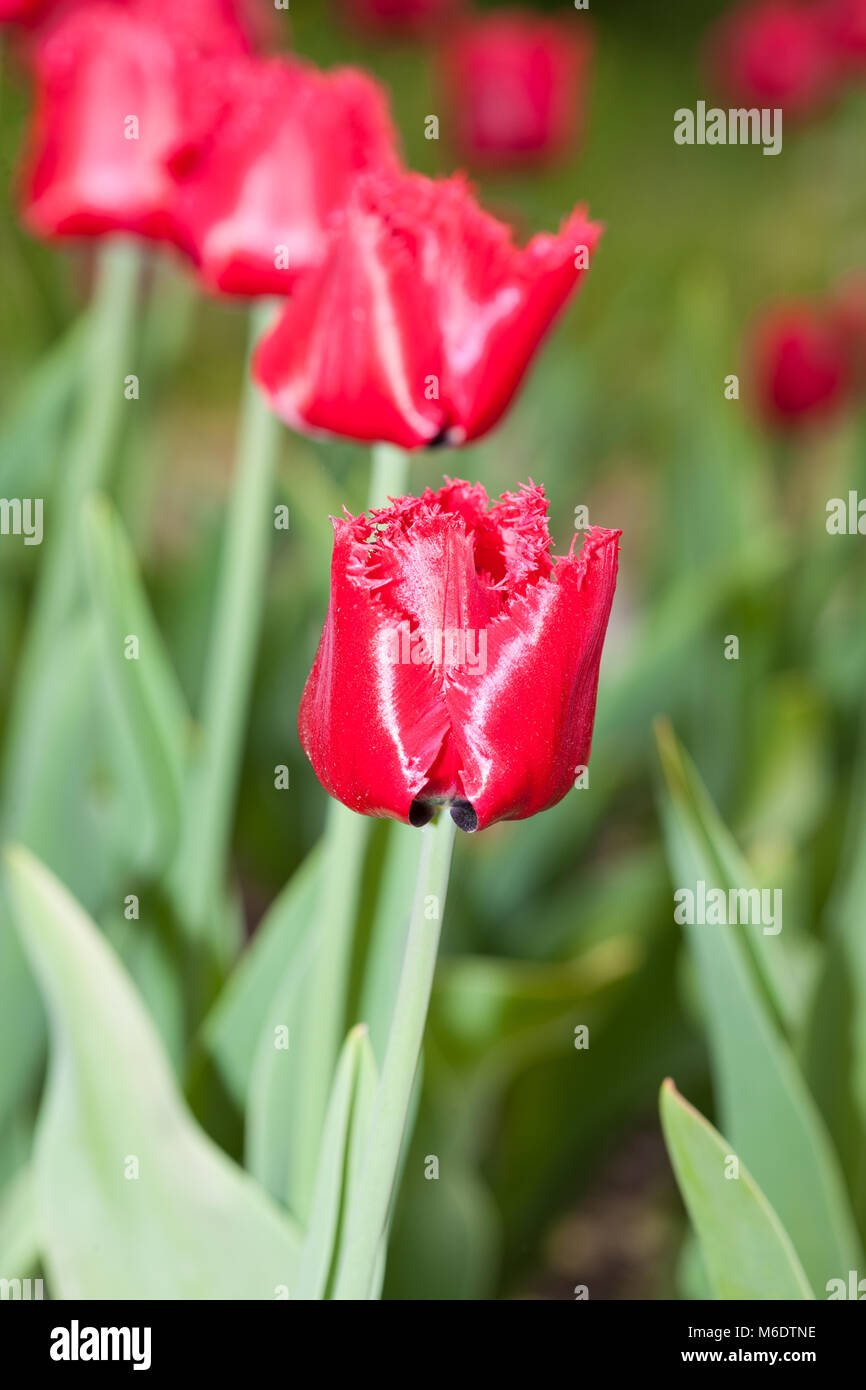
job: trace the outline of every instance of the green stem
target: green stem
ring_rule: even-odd
[[[455,831],[451,817],[443,809],[437,821],[420,832],[424,837],[409,932],[394,1014],[357,1189],[360,1196],[348,1214],[345,1240],[338,1268],[334,1297],[340,1300],[366,1300],[369,1291],[393,1193],[414,1082],[422,1044],[437,955]]]
[[[142,253],[134,244],[119,240],[106,242],[100,253],[81,372],[82,395],[67,454],[59,471],[56,503],[47,513],[48,545],[30,615],[26,644],[20,660],[13,708],[9,717],[3,795],[3,822],[7,834],[28,820],[29,790],[39,782],[33,771],[47,745],[45,721],[57,699],[57,689],[47,689],[55,639],[74,608],[82,590],[81,515],[84,498],[105,484],[117,450],[123,412],[128,407],[123,381],[135,365],[131,362]]]
[[[271,502],[282,427],[246,371],[235,470],[228,506],[225,536],[203,684],[199,743],[193,768],[174,879],[178,905],[192,937],[218,939],[221,933],[219,906],[232,823],[255,664],[261,630],[273,518]],[[273,303],[262,300],[251,312],[251,348],[273,315]]]
[[[409,479],[409,454],[393,445],[379,444],[372,449],[370,482],[368,500],[368,509],[387,506],[389,497],[397,497],[405,494]]]
[[[333,801],[330,807],[324,838],[323,893],[321,901],[320,942],[309,981],[308,996],[318,1040],[312,1064],[305,1070],[297,1100],[298,1129],[302,1155],[292,1175],[288,1203],[300,1218],[305,1218],[311,1200],[330,1088],[345,1033],[355,923],[370,826],[368,819]],[[389,497],[405,493],[409,474],[409,457],[403,450],[382,443],[372,449],[368,509],[385,506]]]
[[[308,1063],[300,1078],[294,1113],[297,1139],[297,1162],[292,1166],[285,1200],[292,1211],[306,1221],[317,1177],[321,1141],[334,1074],[344,1038],[348,989],[351,972],[353,939],[370,826],[369,820],[334,801],[330,803],[323,845],[322,872],[317,929],[319,940],[305,993],[304,1015],[315,1034],[315,1046],[310,1049]]]

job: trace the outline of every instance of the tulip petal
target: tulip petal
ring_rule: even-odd
[[[542,340],[572,292],[579,286],[603,231],[600,225],[589,222],[583,208],[576,209],[557,234],[539,233],[523,250],[514,246],[509,228],[479,208],[464,180],[457,178],[435,185],[436,194],[426,211],[425,276],[438,286],[438,311],[442,330],[446,375],[441,394],[449,416],[449,442],[461,443],[481,435],[497,423],[518,388]]]
[[[500,819],[523,819],[555,804],[573,787],[577,769],[588,763],[594,717],[600,659],[616,581],[619,532],[595,528],[589,532],[581,555],[558,560],[551,579],[539,581],[488,627],[486,671],[476,674],[463,670],[449,678],[445,693],[465,797],[476,813],[478,830]]]
[[[353,180],[363,169],[396,167],[396,134],[390,122],[384,94],[373,80],[349,68],[325,74],[296,59],[234,61],[224,76],[230,91],[221,117],[191,158],[187,152],[178,169],[177,222],[204,283],[213,291],[243,295],[286,295],[294,289],[300,276],[323,261],[328,243],[327,222],[346,199]]]
[[[524,249],[515,248],[508,228],[480,209],[464,179],[432,180],[416,174],[391,175],[381,172],[359,176],[344,215],[334,219],[330,251],[319,271],[303,278],[292,303],[257,352],[253,371],[278,414],[295,428],[412,448],[439,441],[458,444],[482,434],[498,421],[524,376],[540,342],[584,274],[602,231],[578,208],[559,233],[535,236]]]
[[[215,115],[221,100],[211,70],[226,58],[244,53],[250,43],[228,0],[176,4],[163,0],[125,7],[98,0],[71,8],[34,41],[32,52],[36,86],[36,107],[25,172],[24,216],[31,229],[43,236],[97,236],[120,231],[159,240],[175,240],[175,186],[169,167],[169,158]]]
[[[395,631],[394,615],[387,609],[364,571],[363,547],[356,520],[336,521],[331,586],[331,600],[319,650],[300,705],[299,734],[305,751],[326,791],[356,811],[409,821],[412,803],[425,783],[449,729],[448,715],[439,684],[429,665],[390,659],[386,638]]]
[[[323,265],[302,280],[296,295],[272,331],[263,339],[255,356],[254,373],[277,414],[293,427],[310,432],[328,432],[370,442],[387,441],[409,449],[431,442],[441,431],[444,416],[433,384],[441,378],[441,350],[432,294],[418,274],[418,232],[395,213],[385,217],[377,180],[361,178],[340,222]]]

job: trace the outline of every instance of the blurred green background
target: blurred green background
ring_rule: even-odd
[[[673,111],[705,96],[696,52],[714,4],[649,7],[635,2],[593,6],[596,42],[582,145],[554,169],[479,181],[485,204],[527,233],[554,225],[579,200],[608,228],[584,289],[549,341],[516,407],[487,442],[456,454],[413,457],[413,490],[437,483],[443,471],[483,482],[493,495],[530,476],[547,487],[556,551],[569,548],[575,506],[588,505],[592,523],[623,528],[621,574],[602,670],[589,788],[529,822],[500,826],[458,845],[425,1058],[423,1099],[397,1217],[385,1296],[570,1298],[579,1282],[596,1298],[679,1298],[698,1289],[680,1255],[686,1225],[657,1122],[657,1088],[667,1074],[711,1118],[715,1110],[694,981],[672,915],[671,884],[657,812],[659,777],[651,721],[668,716],[760,879],[786,888],[785,930],[798,966],[790,1033],[827,1116],[839,1099],[817,1074],[826,1061],[809,1042],[827,959],[828,913],[854,797],[866,667],[863,540],[826,535],[825,500],[866,484],[865,421],[851,416],[804,442],[777,442],[756,421],[743,346],[751,316],[771,300],[824,292],[848,270],[866,265],[865,89],[849,91],[832,110],[789,132],[779,159],[751,147],[685,148],[673,144]],[[197,700],[248,327],[242,306],[203,300],[180,269],[154,262],[145,331],[165,368],[137,407],[136,433],[116,470],[113,491],[188,700]],[[249,932],[318,837],[327,801],[298,745],[294,718],[326,609],[332,512],[364,507],[368,462],[362,450],[286,437],[278,493],[291,509],[291,531],[277,536],[234,839],[234,863]],[[4,62],[0,133],[0,496],[50,496],[69,411],[67,332],[84,302],[92,268],[89,251],[39,247],[17,223],[13,184],[29,99],[21,70]],[[58,698],[78,701],[52,755],[54,820],[33,830],[33,844],[95,916],[104,920],[130,873],[104,851],[116,814],[117,771],[105,754],[100,701],[73,649],[58,671]],[[386,81],[409,163],[428,174],[451,171],[447,116],[424,45],[367,43],[311,5],[291,8],[294,47],[321,64],[361,63]],[[0,702],[7,702],[39,551],[0,547]],[[13,1121],[0,1148],[0,1179],[14,1169],[30,1125],[36,1093],[24,1083],[10,1092]],[[242,1121],[232,1101],[202,1088],[192,1099],[204,1123],[238,1154]],[[140,943],[125,942],[128,963],[158,1018],[173,1008]],[[444,1174],[431,1201],[422,1159],[437,1153]],[[741,400],[724,399],[724,377],[740,372]],[[426,114],[440,114],[441,140],[424,140]],[[274,790],[275,765],[289,765],[290,790]],[[739,636],[739,661],[723,659],[726,635]],[[572,1046],[577,1025],[589,1025],[589,1050]],[[33,370],[40,361],[39,411],[32,410]]]

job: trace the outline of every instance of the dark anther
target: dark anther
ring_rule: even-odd
[[[471,804],[467,801],[457,801],[450,807],[450,814],[457,827],[468,834],[476,831],[478,823],[478,817]]]
[[[410,823],[413,827],[420,828],[429,823],[433,818],[435,807],[432,803],[427,802],[416,799],[412,802],[409,813],[409,819]]]
[[[450,430],[448,426],[444,426],[436,436],[429,441],[426,447],[429,449],[437,449],[449,446],[451,442],[450,435]]]

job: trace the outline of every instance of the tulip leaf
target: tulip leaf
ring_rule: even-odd
[[[829,924],[822,974],[814,997],[802,1053],[810,1082],[838,1146],[858,1210],[862,1230],[866,1230],[866,1186],[862,1180],[866,1169],[866,935],[863,930],[863,903],[866,896],[866,726],[864,722],[841,863],[827,913]]]
[[[12,755],[7,760],[2,823],[2,839],[21,841],[51,867],[90,911],[101,904],[118,865],[109,842],[106,803],[96,776],[103,737],[101,716],[96,707],[94,671],[98,664],[97,633],[93,617],[89,614],[69,619],[46,651],[45,678],[35,683],[30,712],[37,735],[29,756],[20,761]],[[20,754],[20,745],[11,751],[7,741],[7,753]]]
[[[14,1110],[37,1087],[45,1046],[45,1023],[41,1001],[19,939],[13,927],[3,886],[0,881],[0,1056],[4,1060],[0,1072],[0,1128],[4,1131]]]
[[[186,706],[137,572],[136,562],[118,517],[104,498],[94,498],[87,505],[85,514],[89,581],[93,606],[98,619],[102,673],[121,744],[122,767],[136,784],[144,814],[144,829],[139,816],[128,818],[131,844],[144,842],[143,859],[148,868],[163,864],[176,843],[182,803],[189,722]]]
[[[563,1021],[633,973],[641,961],[641,946],[631,937],[622,935],[598,944],[567,961],[549,963],[514,961],[500,958],[464,955],[445,958],[438,966],[431,1006],[430,1022],[441,1051],[451,1067],[501,1065],[505,1055],[515,1059],[550,1038],[553,1047],[558,1049]]]
[[[0,1195],[0,1268],[6,1277],[27,1278],[38,1265],[40,1252],[35,1199],[31,1168],[25,1164],[6,1185]]]
[[[294,1156],[300,1143],[294,1101],[298,1094],[300,1074],[307,1062],[308,1046],[314,1046],[315,1029],[311,1011],[310,981],[320,943],[310,934],[305,934],[299,948],[291,957],[260,1026],[247,1097],[244,1161],[246,1166],[260,1184],[278,1200],[288,1201],[291,1210],[299,1209],[290,1177]]]
[[[319,882],[319,851],[313,848],[266,913],[202,1025],[201,1039],[229,1093],[241,1109],[246,1106],[257,1048],[262,1034],[263,1020],[268,1016],[282,979],[301,949],[313,917]]]
[[[248,1095],[245,1159],[250,1170],[272,1194],[283,1200],[305,1225],[315,1183],[318,1154],[334,1073],[348,1025],[347,1010],[352,948],[362,884],[364,857],[370,822],[333,801],[321,847],[322,860],[310,920],[299,950],[289,956],[258,1042]]]
[[[863,921],[863,904],[866,899],[866,724],[857,769],[847,838],[845,862],[834,895],[832,910],[848,969],[848,979],[853,1001],[851,1046],[852,1050],[852,1086],[861,1121],[866,1126],[866,934]]]
[[[309,1224],[293,1295],[293,1299],[312,1300],[326,1297],[330,1278],[335,1268],[342,1220],[349,1203],[362,1197],[358,1190],[360,1164],[376,1091],[377,1070],[367,1028],[361,1023],[350,1031],[339,1060],[331,1093],[318,1161],[317,1178],[311,1205]]]
[[[775,1209],[792,1240],[813,1288],[823,1289],[829,1279],[859,1265],[859,1241],[837,1158],[821,1117],[780,1028],[753,958],[744,941],[742,926],[685,925],[684,929],[702,992],[718,1104],[723,1129]],[[699,881],[725,889],[738,886],[723,875],[730,858],[713,825],[702,814],[707,795],[669,727],[660,725],[658,739],[666,786],[662,810],[673,883],[693,889]]]
[[[109,945],[59,882],[27,851],[16,846],[5,853],[5,868],[15,921],[40,984],[51,1021],[51,1065],[35,1138],[33,1172],[45,1260],[55,1295],[61,1298],[270,1299],[293,1284],[300,1246],[298,1229],[196,1124],[177,1089],[168,1061],[135,989]]]
[[[422,1148],[413,1147],[411,1167],[403,1181],[397,1220],[389,1243],[386,1298],[391,1290],[410,1300],[476,1301],[492,1298],[502,1243],[501,1217],[487,1187],[475,1167],[449,1141],[448,1132],[426,1135],[431,1118],[428,1114],[425,1123],[425,1141]],[[439,1164],[437,1181],[428,1181],[427,1166],[435,1155]],[[424,1252],[423,1261],[416,1258],[419,1250]]]
[[[90,333],[89,316],[85,311],[51,349],[41,357],[24,382],[0,430],[0,495],[7,497],[19,496],[42,496],[50,486],[61,440],[64,422],[82,373],[82,350]]]
[[[683,1199],[701,1244],[702,1257],[713,1294],[718,1299],[807,1300],[815,1298],[790,1239],[767,1198],[712,1125],[678,1093],[670,1079],[661,1087],[660,1110],[666,1145]]]

